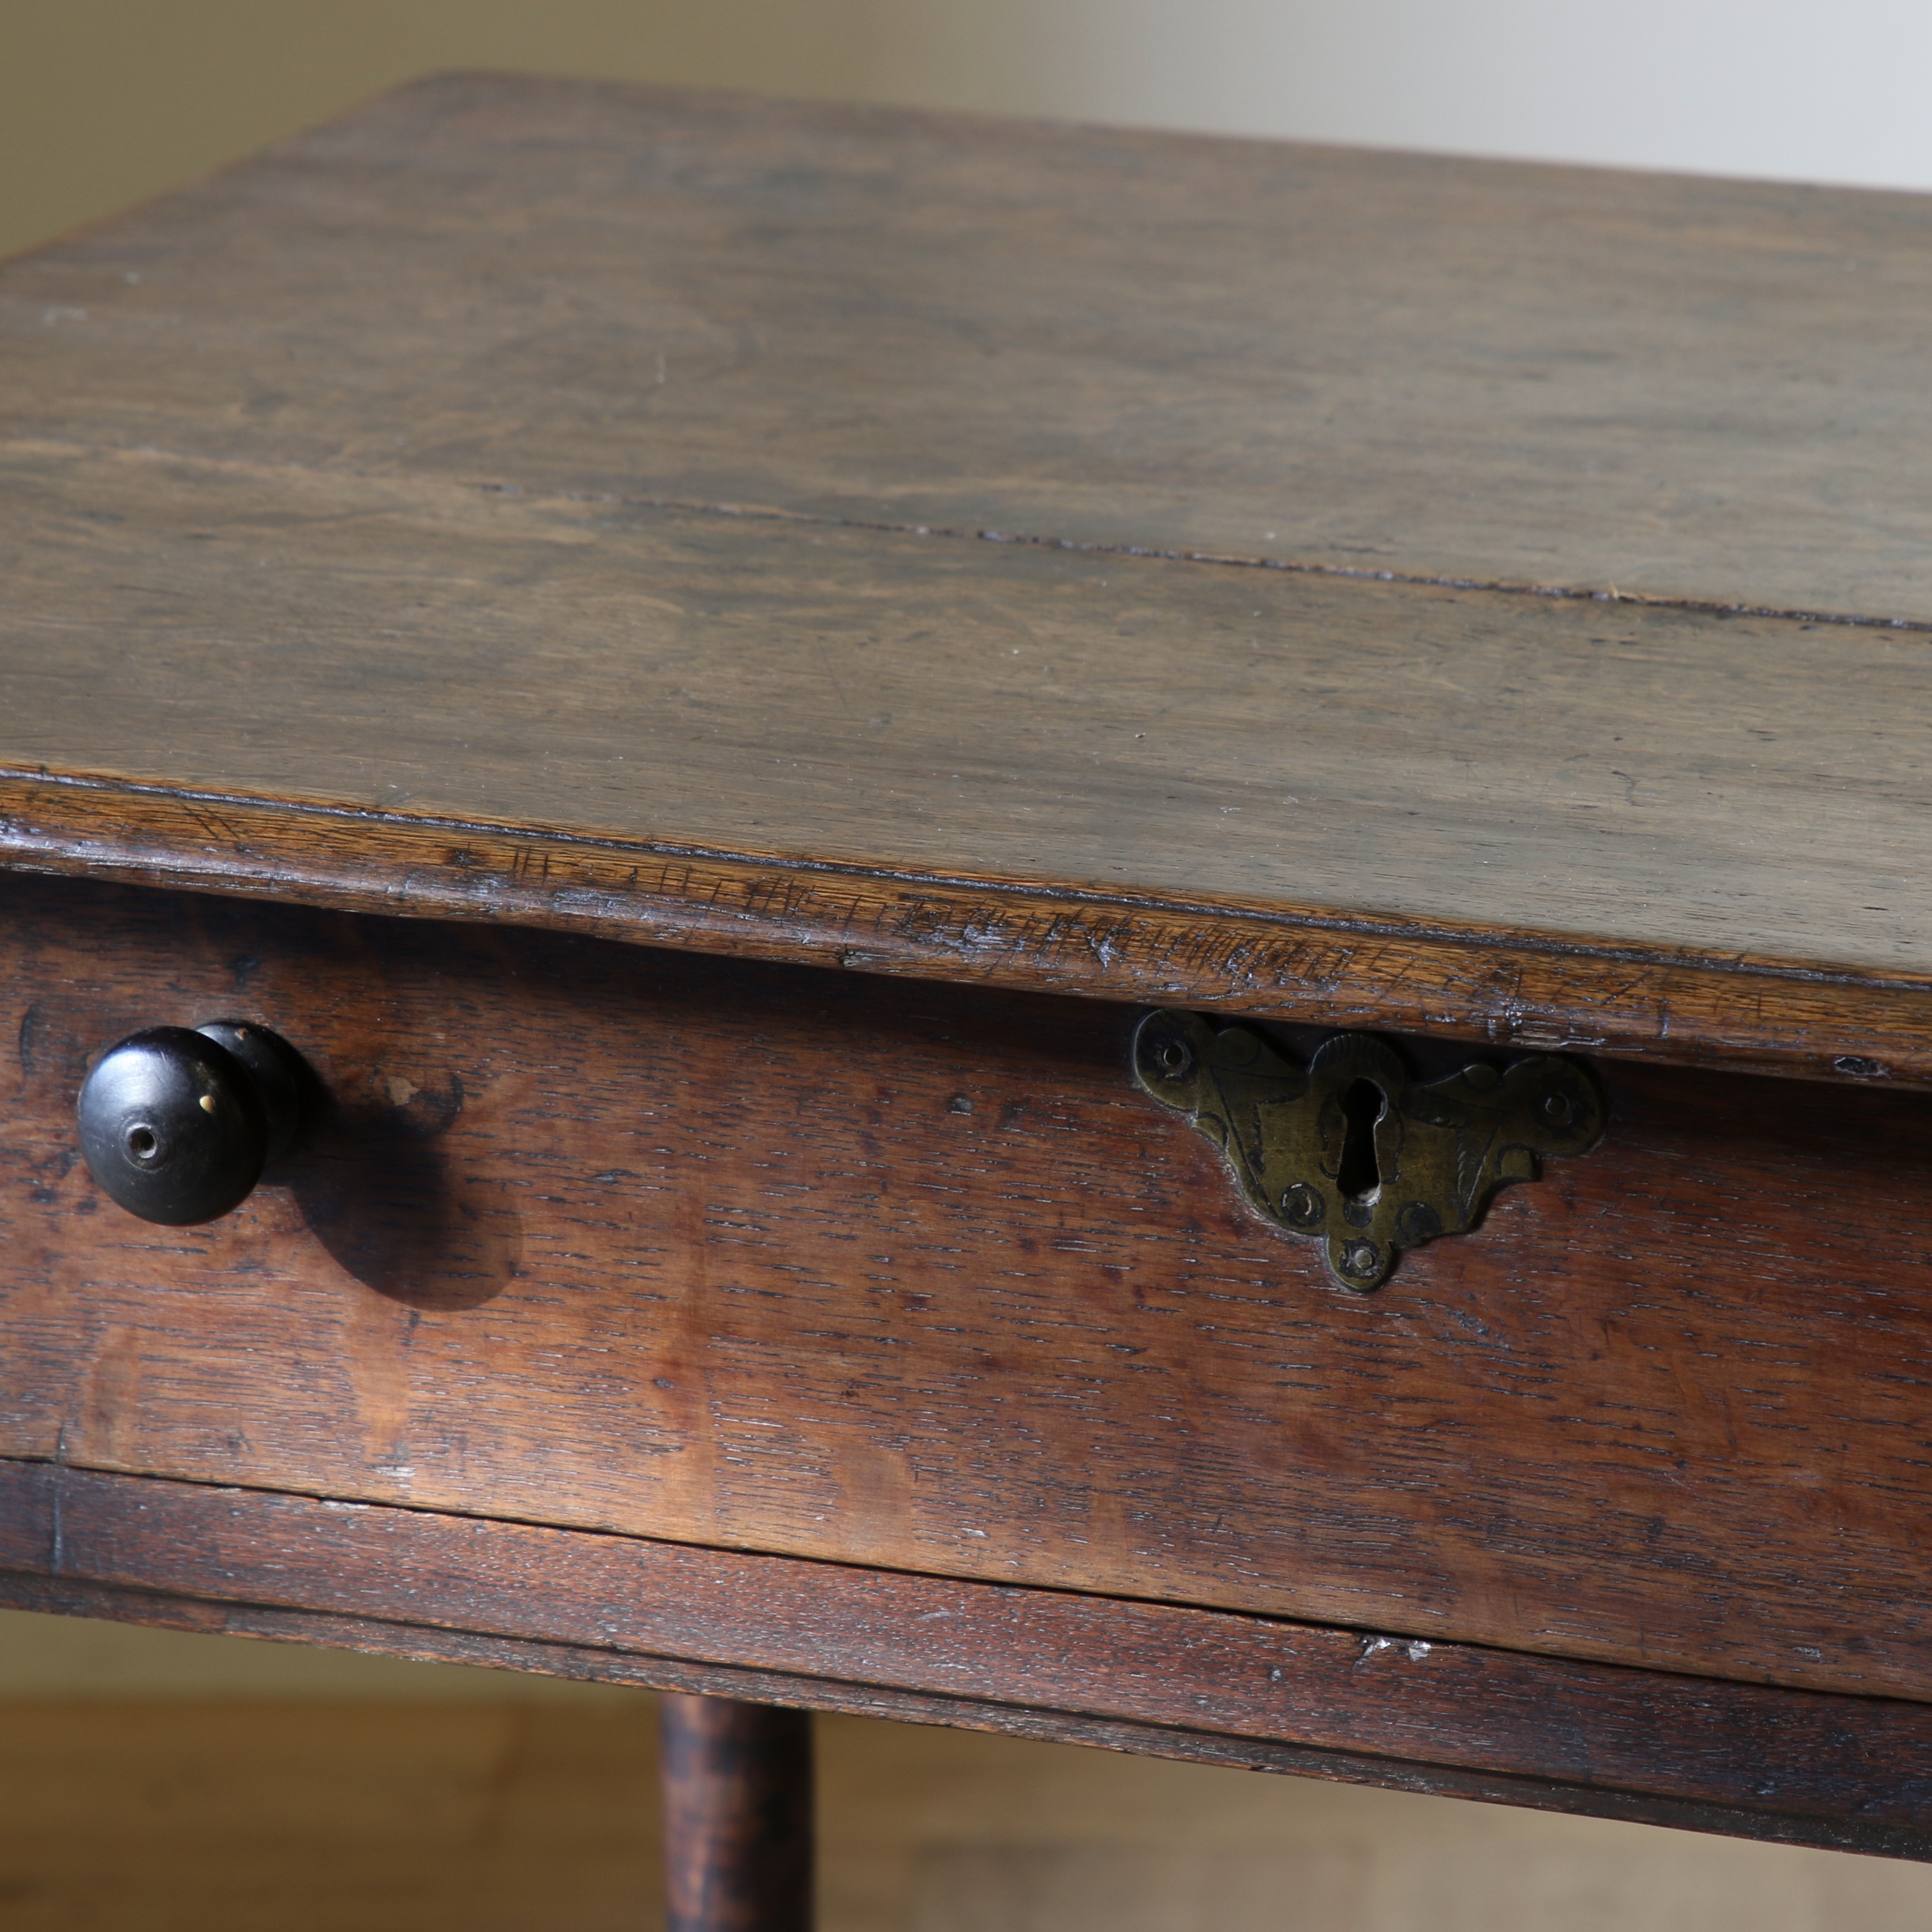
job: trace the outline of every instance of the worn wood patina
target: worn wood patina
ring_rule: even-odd
[[[0,1139],[0,1599],[974,1726],[1920,1858],[1932,1847],[1925,1390],[1932,1385],[1932,844],[1924,730],[1932,692],[1932,200],[1378,155],[484,76],[426,82],[136,213],[0,266],[0,1019],[16,1081]],[[1149,1009],[1298,1069],[1343,1030],[1363,1066],[1514,1096],[1526,1059],[1561,1055],[1575,1142],[1445,1153],[1440,1232],[1316,1134],[1231,1178],[1198,1093],[1137,1083],[1132,1041]],[[74,1101],[100,1050],[137,1028],[228,1021],[270,1029],[300,1052],[326,1097],[298,1150],[220,1220],[163,1229],[112,1206],[80,1162]],[[688,1896],[772,1924],[802,1897],[727,1899],[717,1846],[804,1842],[793,1772],[672,1793]],[[1297,1185],[1408,1251],[1373,1295],[1341,1293],[1284,1203]]]

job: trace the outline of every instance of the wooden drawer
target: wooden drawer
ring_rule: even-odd
[[[1919,1511],[1931,1358],[1932,1102],[1916,1096],[1601,1064],[1612,1118],[1601,1146],[1499,1196],[1478,1232],[1414,1250],[1375,1296],[1332,1288],[1317,1247],[1264,1226],[1241,1202],[1216,1150],[1130,1077],[1132,1008],[716,959],[585,940],[22,878],[4,882],[5,985],[20,1083],[0,1154],[0,1454],[1252,1612],[1816,1688],[1932,1696]],[[236,1214],[205,1228],[153,1228],[107,1203],[77,1160],[71,1109],[91,1052],[138,1025],[241,1016],[273,1025],[304,1052],[336,1100],[333,1119]]]

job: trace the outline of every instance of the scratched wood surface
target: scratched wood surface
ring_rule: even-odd
[[[1138,998],[1182,986],[1202,1002],[1831,1077],[1932,1082],[1932,928],[1924,908],[1927,589],[1928,200],[1074,130],[495,78],[427,82],[164,202],[0,268],[0,764],[12,767],[0,860],[434,914],[519,920]],[[225,836],[182,790],[295,804],[265,841]],[[666,852],[752,866],[736,916]],[[76,806],[40,772],[153,787]],[[1577,598],[1405,580],[1568,586]]]
[[[1932,198],[1057,127],[497,76],[427,81],[150,208],[17,262],[0,282],[12,434],[292,467],[781,507],[808,514],[1408,572],[1932,622],[1932,514],[1924,452],[1932,440]]]
[[[67,882],[13,880],[0,929],[0,1036],[17,1042],[16,1096],[0,1126],[0,1454],[1269,1614],[1822,1690],[1932,1699],[1922,1468],[1932,1334],[1923,1266],[1932,1231],[1932,1105],[1919,1096],[1631,1067],[1612,1075],[1612,1126],[1602,1148],[1501,1196],[1480,1232],[1417,1250],[1372,1298],[1329,1289],[1318,1250],[1252,1219],[1208,1142],[1132,1084],[1127,1008],[758,965],[494,928],[451,928]],[[71,1108],[89,1053],[140,1024],[231,1016],[271,1024],[308,1054],[338,1103],[308,1154],[231,1217],[202,1229],[156,1229],[106,1202],[76,1158]]]
[[[1539,1035],[1640,1053],[1919,1082],[1932,1078],[1932,920],[1915,883],[1928,865],[1927,738],[1911,724],[1932,700],[1932,635],[1309,578],[520,496],[322,472],[269,490],[254,469],[142,454],[14,454],[0,482],[0,752],[24,802],[0,834],[4,856],[106,866],[98,838],[34,835],[41,767],[214,795],[167,832],[148,800],[148,842],[199,867],[194,880],[286,892],[320,872],[366,905],[526,917],[534,868],[544,916],[675,937],[666,911],[710,905],[709,891],[638,871],[661,848],[760,856],[791,916],[767,922],[791,944],[866,961],[866,922],[800,896],[801,865],[959,897],[958,883],[1045,890],[1086,924],[1037,932],[998,910],[913,947],[928,972],[1057,976],[1056,953],[1098,952],[1099,990],[1132,998],[1191,977],[1196,996],[1312,1017],[1324,1000],[1382,1023]],[[214,797],[331,807],[285,818],[266,878]],[[507,867],[461,832],[466,824],[524,835]],[[1174,938],[1093,932],[1150,910]],[[1378,956],[1378,941],[1433,949],[1432,964]],[[621,848],[586,878],[584,840]],[[1260,949],[1312,948],[1270,969]]]
[[[1378,1027],[1503,1046],[1601,1052],[1630,1058],[1906,1088],[1932,1086],[1925,994],[1912,982],[1791,970],[1718,970],[1692,958],[1434,928],[1352,915],[1261,916],[1207,902],[1168,906],[1130,895],[1104,898],[812,863],[757,860],[606,840],[547,838],[488,824],[321,812],[130,784],[0,775],[0,830],[8,866],[387,914],[537,927],[748,958],[818,962],[862,973],[1191,1006],[1332,1025]]]

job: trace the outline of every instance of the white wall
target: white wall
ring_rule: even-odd
[[[1932,0],[880,0],[868,49],[869,89],[886,98],[1171,127],[1628,166],[1932,188]]]

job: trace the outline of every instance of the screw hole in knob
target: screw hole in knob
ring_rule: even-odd
[[[89,1075],[79,1097],[78,1120],[82,1154],[94,1179],[118,1204],[144,1220],[170,1226],[203,1223],[232,1210],[251,1192],[265,1167],[290,1149],[298,1134],[308,1072],[294,1050],[266,1029],[241,1022],[212,1022],[202,1028],[158,1027],[130,1035],[107,1051]]]

